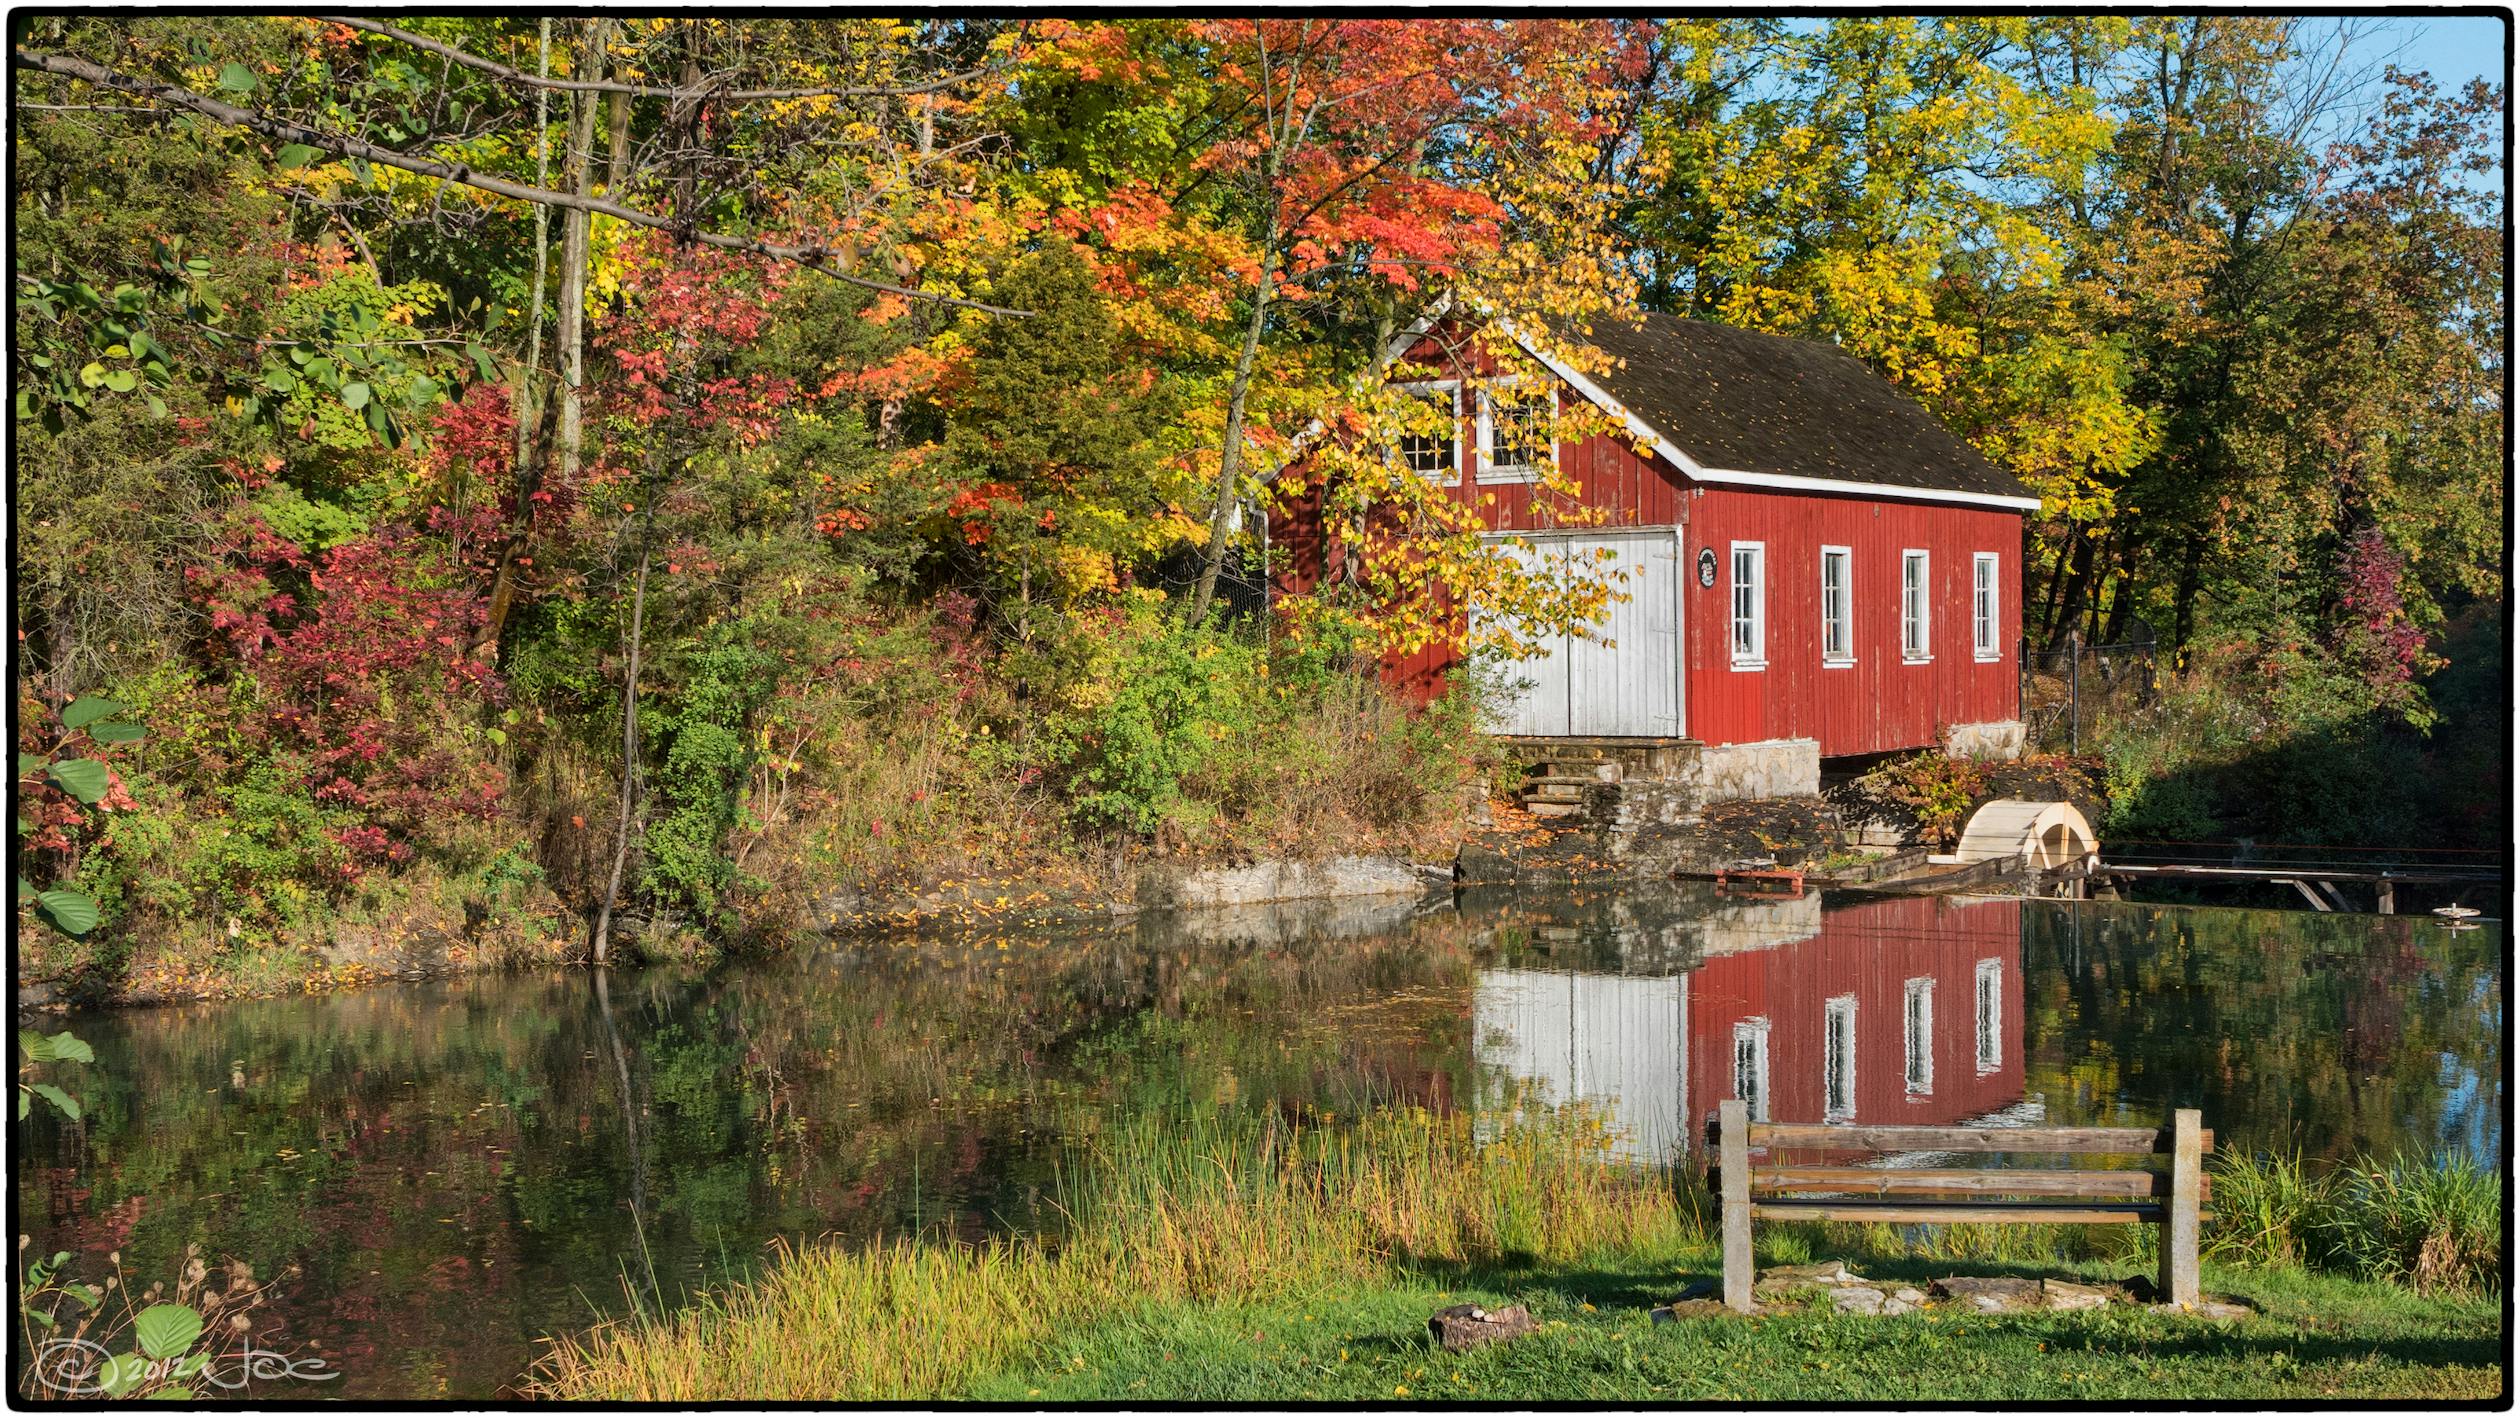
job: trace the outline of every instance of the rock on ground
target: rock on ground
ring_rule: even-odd
[[[1537,1329],[1524,1306],[1515,1305],[1491,1312],[1476,1304],[1460,1304],[1438,1311],[1428,1321],[1431,1336],[1445,1351],[1458,1352],[1519,1337]]]

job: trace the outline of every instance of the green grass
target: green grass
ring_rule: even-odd
[[[855,1251],[824,1244],[788,1255],[763,1276],[670,1316],[641,1315],[557,1347],[536,1378],[540,1396],[576,1400],[723,1401],[896,1399],[1259,1401],[1810,1399],[2486,1398],[2503,1387],[2498,1231],[2490,1254],[2466,1228],[2495,1187],[2450,1167],[2374,1169],[2306,1182],[2276,1163],[2217,1186],[2234,1206],[2208,1291],[2244,1298],[2262,1312],[2232,1324],[2130,1309],[2004,1317],[1954,1311],[1877,1319],[1796,1312],[1651,1325],[1647,1311],[1718,1268],[1701,1198],[1614,1161],[1597,1120],[1540,1114],[1506,1126],[1411,1110],[1333,1128],[1295,1129],[1268,1115],[1125,1126],[1072,1160],[1068,1224],[1058,1236],[970,1244],[910,1238]],[[1947,1274],[2067,1274],[2106,1281],[2149,1271],[2152,1228],[1874,1227],[1763,1226],[1762,1264],[1841,1256],[1872,1277],[1917,1283]],[[1528,1304],[1545,1333],[1461,1357],[1429,1346],[1426,1316],[1458,1301]],[[2314,1272],[2266,1236],[2306,1229],[2344,1269]],[[2338,1216],[2374,1238],[2367,1264],[2335,1243]]]
[[[2500,1309],[2494,1302],[2425,1299],[2394,1288],[2301,1272],[2207,1271],[2208,1290],[2246,1297],[2265,1312],[2230,1324],[2132,1311],[1986,1316],[1943,1310],[1891,1318],[1842,1318],[1819,1311],[1653,1325],[1647,1309],[1677,1287],[1669,1260],[1639,1257],[1514,1276],[1420,1277],[1258,1301],[1191,1307],[1146,1304],[1054,1337],[1028,1363],[973,1380],[964,1395],[979,1400],[1051,1404],[1111,1399],[1198,1403],[1249,1401],[1467,1402],[1872,1401],[1907,1399],[1952,1401],[2380,1398],[2406,1401],[2491,1398],[2502,1390]],[[1527,1304],[1543,1332],[1521,1340],[1453,1356],[1429,1344],[1424,1321],[1437,1307],[1466,1300]],[[1864,1273],[1921,1281],[1950,1267],[1874,1262]],[[1697,1253],[1680,1270],[1712,1274],[1712,1257]],[[2084,1267],[2086,1277],[2108,1278],[2108,1267]]]

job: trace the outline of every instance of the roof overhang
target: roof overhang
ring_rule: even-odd
[[[1925,488],[1780,474],[1729,470],[1703,469],[1688,473],[1692,479],[1710,484],[1743,486],[1771,490],[1973,505],[2033,513],[2043,505],[2040,498],[1958,490]]]

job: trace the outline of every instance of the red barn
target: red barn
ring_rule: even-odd
[[[1408,439],[1400,456],[1474,505],[1499,540],[1519,535],[1537,558],[1612,552],[1629,577],[1602,622],[1517,668],[1528,685],[1508,708],[1507,733],[1527,739],[1686,743],[1733,753],[1749,768],[1745,792],[1816,790],[1819,759],[1940,745],[1958,753],[2011,755],[2021,744],[2016,648],[2020,631],[2022,518],[2039,500],[1894,387],[1834,346],[1652,314],[1638,327],[1601,330],[1593,342],[1618,362],[1613,372],[1590,378],[1534,349],[1553,401],[1586,400],[1609,411],[1627,430],[1536,448],[1527,434],[1529,380],[1466,392],[1452,343],[1421,332],[1403,339],[1406,363],[1446,373],[1411,390],[1452,404],[1455,437]],[[1273,588],[1300,591],[1334,570],[1340,550],[1321,535],[1318,488],[1297,492],[1267,527]],[[1396,684],[1431,698],[1458,661],[1457,651],[1441,646],[1385,667]],[[1538,459],[1554,459],[1599,523],[1574,530],[1538,486]]]

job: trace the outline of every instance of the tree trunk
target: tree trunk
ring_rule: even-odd
[[[549,207],[535,204],[535,252],[527,359],[518,379],[511,412],[514,422],[514,499],[488,595],[483,623],[469,647],[475,651],[488,644],[497,653],[514,594],[516,563],[531,529],[532,496],[538,489],[550,455],[551,435],[547,391],[541,383],[549,235]],[[536,186],[548,187],[549,89],[537,91]],[[541,20],[538,73],[546,78],[549,73],[551,22],[547,16]]]
[[[2200,586],[2203,549],[2202,531],[2190,531],[2184,541],[2180,573],[2175,592],[2171,641],[2173,669],[2185,669],[2187,662],[2187,646],[2193,631],[2194,603]]]
[[[2135,539],[2130,535],[2121,542],[2114,584],[2111,591],[2104,643],[2116,644],[2123,640],[2135,599],[2137,549]]]
[[[2097,553],[2097,538],[2078,529],[2066,549],[2061,591],[2049,628],[2051,646],[2055,638],[2075,629],[2083,617]]]
[[[624,688],[623,737],[624,752],[615,848],[606,891],[594,929],[591,951],[595,965],[604,966],[609,959],[609,931],[624,871],[633,812],[638,758],[637,699],[645,588],[651,563],[645,531],[636,578]]]
[[[1208,542],[1189,617],[1194,624],[1203,622],[1208,614],[1226,550],[1235,507],[1235,492],[1240,479],[1247,397],[1275,281],[1276,258],[1273,250],[1264,260],[1254,297],[1254,308],[1237,360],[1231,386]]]
[[[557,336],[561,369],[559,440],[563,484],[575,486],[582,456],[585,291],[588,275],[591,214],[581,208],[570,208],[563,217],[563,246]],[[594,181],[593,138],[598,99],[589,93],[574,96],[569,136],[564,158],[564,179],[572,195],[591,198]],[[590,80],[602,78],[610,20],[592,20],[584,46],[578,77]]]
[[[617,93],[610,96],[607,139],[608,166],[604,194],[614,201],[622,200],[622,191],[627,179],[629,159],[629,133],[632,116],[632,96]]]
[[[629,1203],[635,1220],[644,1216],[647,1187],[647,1163],[640,1130],[640,1112],[628,1052],[615,1019],[608,988],[609,970],[599,969],[594,972],[594,990],[599,1013],[614,1062],[624,1127],[624,1136],[631,1166],[630,1194]]]

